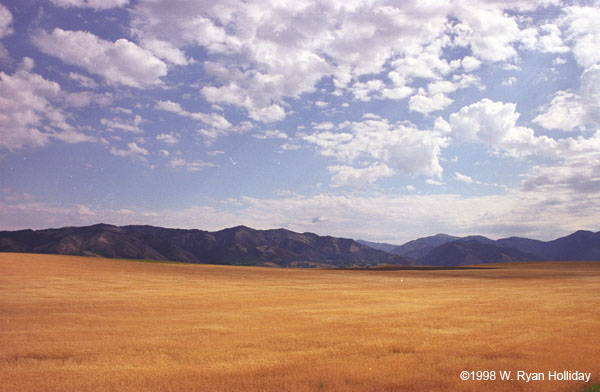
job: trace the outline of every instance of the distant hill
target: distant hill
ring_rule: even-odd
[[[399,246],[397,245],[385,243],[373,242],[362,240],[357,240],[358,243],[368,246],[372,248],[384,251],[388,253],[393,253],[392,251]]]
[[[457,240],[448,242],[430,251],[427,255],[417,258],[416,263],[422,265],[438,265],[452,266],[500,262],[527,261],[600,261],[600,232],[596,233],[588,231],[578,231],[570,235],[550,241],[542,241],[516,237],[503,238],[495,241],[482,236],[470,236],[461,238]]]
[[[443,234],[420,238],[388,250],[390,245],[364,241],[361,243],[399,255],[414,259],[416,265],[446,266],[455,266],[475,264],[500,262],[557,260],[564,261],[600,261],[600,232],[596,233],[588,231],[578,231],[570,235],[550,241],[542,241],[517,237],[512,237],[494,240],[478,235],[459,237]]]
[[[529,261],[538,260],[537,256],[523,252],[517,249],[502,247],[496,245],[488,242],[483,242],[477,239],[461,239],[454,241],[448,242],[434,249],[426,255],[418,260],[418,264],[436,266],[455,266],[502,262]]]
[[[113,258],[164,260],[198,263],[236,265],[253,265],[291,267],[351,267],[383,264],[404,265],[455,266],[501,262],[554,260],[559,261],[600,261],[600,232],[578,231],[570,235],[550,241],[541,241],[524,238],[512,237],[494,240],[481,236],[458,237],[442,234],[417,239],[399,246],[318,235],[311,233],[298,233],[284,229],[256,230],[242,225],[214,232],[199,230],[173,229],[149,226],[116,226],[104,224],[91,226],[40,230],[0,231],[0,251],[97,256]]]
[[[296,266],[303,267],[326,266],[337,267],[376,264],[412,264],[413,260],[400,256],[391,254],[362,245],[351,239],[338,238],[307,233],[298,233],[283,229],[269,230],[257,230],[243,226],[239,226],[214,232],[194,230],[171,229],[149,226],[125,226],[121,227],[104,224],[98,224],[93,226],[38,230],[4,231],[0,233],[0,251],[98,256],[112,258],[164,260],[198,263],[240,265]]]
[[[446,243],[459,239],[461,237],[457,237],[445,234],[438,234],[433,236],[425,237],[410,241],[391,250],[390,253],[412,258],[417,260],[425,256],[434,249]]]
[[[497,241],[500,245],[509,246],[527,252],[533,253],[537,255],[542,259],[546,259],[570,261],[595,261],[600,260],[600,232],[594,233],[590,231],[580,230],[570,235],[547,242],[532,240],[524,238],[513,237],[506,239],[502,239]]]

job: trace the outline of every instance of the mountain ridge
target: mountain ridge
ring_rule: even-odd
[[[141,225],[118,226],[100,223],[94,225],[79,227],[74,226],[37,230],[0,231],[0,252],[40,253],[107,257],[112,258],[143,259],[229,265],[258,265],[280,267],[357,267],[383,264],[404,265],[456,266],[487,263],[525,261],[600,261],[600,233],[583,230],[549,241],[542,241],[519,237],[510,237],[494,240],[478,235],[459,237],[443,234],[420,238],[399,246],[328,236],[322,236],[309,232],[299,233],[282,228],[265,230],[259,230],[241,225],[212,232],[198,229],[178,229]]]
[[[9,252],[41,253],[96,256],[115,258],[144,259],[213,264],[287,266],[312,267],[316,266],[333,267],[361,266],[375,264],[413,264],[412,260],[398,255],[394,255],[362,245],[351,239],[322,236],[312,233],[298,233],[285,229],[258,230],[244,226],[238,226],[213,232],[195,229],[173,229],[143,225],[116,226],[105,224],[97,224],[83,227],[68,227],[55,229],[8,231],[0,232],[0,251]]]
[[[478,235],[457,237],[441,234],[410,241],[394,249],[393,253],[408,257],[412,257],[417,265],[450,266],[455,266],[485,263],[525,261],[550,261],[554,260],[567,261],[600,261],[600,232],[595,233],[587,230],[578,230],[572,234],[549,241],[543,241],[519,237],[511,237],[494,240]]]

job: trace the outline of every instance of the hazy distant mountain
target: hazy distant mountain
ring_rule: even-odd
[[[499,262],[526,261],[600,261],[600,232],[596,233],[588,231],[578,231],[568,236],[549,241],[542,241],[516,237],[503,238],[496,241],[482,236],[470,236],[461,238],[455,241],[448,242],[434,249],[424,256],[417,258],[417,264],[428,265],[443,265],[450,266]]]
[[[542,259],[563,260],[567,261],[574,260],[600,260],[600,232],[596,233],[589,231],[580,230],[570,235],[550,241],[546,242],[514,237],[503,239],[496,241],[500,244],[524,251],[536,254]]]
[[[127,226],[121,227],[103,224],[93,226],[40,230],[24,230],[12,232],[0,232],[0,251],[99,256],[113,258],[165,260],[200,263],[241,265],[304,266],[345,266],[375,264],[410,264],[414,261],[404,257],[383,252],[358,243],[354,240],[324,236],[308,233],[296,233],[285,229],[267,230],[255,230],[244,226],[240,226],[215,232],[192,230],[171,229],[148,226]]]
[[[454,241],[448,242],[434,249],[425,256],[418,260],[418,264],[437,266],[456,266],[489,263],[503,262],[526,261],[530,261],[539,259],[534,255],[528,254],[517,249],[501,247],[488,242],[477,239],[461,239]]]
[[[417,260],[423,257],[436,248],[448,242],[459,239],[460,237],[451,236],[446,234],[438,234],[433,236],[425,237],[410,241],[391,250],[390,253],[412,258]]]
[[[388,253],[393,253],[392,251],[399,246],[397,245],[385,243],[373,242],[362,240],[357,240],[358,243],[368,246],[372,248],[384,251]]]

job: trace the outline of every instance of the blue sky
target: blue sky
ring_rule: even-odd
[[[600,196],[600,2],[547,0],[383,1],[211,1],[183,0],[2,0],[0,10],[0,229],[44,228],[98,223],[141,224],[214,230],[242,224],[261,229],[278,228],[395,243],[442,232],[456,235],[481,234],[495,238],[514,235],[550,240],[578,229],[599,230]]]

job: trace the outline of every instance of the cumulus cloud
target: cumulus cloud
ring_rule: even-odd
[[[454,27],[454,42],[458,45],[470,47],[475,58],[493,62],[506,61],[514,59],[518,56],[513,44],[521,39],[521,33],[516,18],[505,13],[503,7],[475,6],[478,4],[462,3],[456,8],[455,13],[459,21]]]
[[[132,12],[134,32],[141,42],[159,40],[181,50],[195,45],[204,47],[209,53],[219,55],[212,61],[204,64],[206,71],[217,80],[213,85],[206,86],[200,91],[209,102],[236,105],[246,109],[251,119],[262,122],[281,121],[286,115],[283,100],[288,97],[296,98],[305,93],[314,91],[316,83],[326,76],[333,76],[336,85],[344,89],[357,82],[359,76],[381,71],[389,60],[434,40],[445,27],[445,7],[405,4],[400,7],[339,4],[335,2],[315,3],[300,3],[292,7],[273,2],[240,2],[199,4],[190,0],[170,2],[168,8],[161,1],[137,3]],[[399,99],[410,94],[411,90],[391,85],[378,96],[388,99]],[[418,17],[427,17],[431,22],[416,25],[411,21]],[[444,69],[448,66],[438,61]]]
[[[389,176],[396,170],[409,174],[421,174],[432,177],[441,177],[443,171],[439,160],[442,148],[447,145],[447,139],[436,131],[422,131],[410,124],[398,123],[393,124],[386,119],[369,116],[362,121],[356,122],[345,122],[338,125],[336,131],[328,130],[318,131],[302,136],[302,140],[313,145],[321,155],[331,157],[347,165],[334,167],[331,171],[334,175],[334,184],[364,182],[366,178]],[[369,161],[369,168],[351,166],[355,161]]]
[[[464,56],[461,61],[461,65],[466,72],[471,72],[479,68],[481,64],[481,61],[471,56]]]
[[[438,126],[449,130],[455,142],[477,141],[489,146],[493,151],[500,152],[510,156],[519,157],[537,154],[548,154],[556,145],[555,140],[545,136],[536,136],[531,128],[516,125],[520,115],[516,110],[516,105],[512,103],[495,102],[488,99],[483,99],[480,101],[464,107],[459,111],[450,115],[448,125],[444,124],[444,120],[438,119]]]
[[[600,130],[588,138],[581,137],[562,139],[557,142],[556,154],[560,159],[556,162],[544,165],[536,165],[525,176],[522,186],[525,191],[547,192],[551,194],[568,194],[573,201],[582,200],[593,194],[600,194]]]
[[[19,149],[25,147],[41,147],[49,143],[52,138],[71,143],[76,143],[95,139],[78,131],[67,122],[67,116],[57,104],[62,100],[61,89],[58,83],[48,80],[33,72],[34,64],[32,59],[25,57],[19,67],[12,76],[0,71],[0,99],[2,103],[0,107],[0,147],[10,150]]]
[[[581,86],[579,92],[567,91],[559,91],[554,94],[550,103],[540,108],[541,113],[532,120],[547,129],[557,129],[567,131],[572,131],[592,124],[596,125],[600,124],[600,65],[593,65],[584,71],[581,77]]]
[[[600,53],[597,49],[598,47],[597,43],[600,42],[600,26],[597,21],[600,20],[600,9],[597,7],[585,7],[573,6],[564,8],[564,15],[560,21],[562,25],[566,27],[566,33],[567,41],[573,43],[573,51],[576,61],[582,66],[586,68],[596,64],[600,63]]]
[[[409,101],[409,109],[412,111],[416,111],[425,114],[432,112],[441,110],[445,108],[453,102],[453,100],[445,96],[443,92],[438,92],[432,95],[428,95],[423,89],[420,89],[417,95],[412,96]]]
[[[174,145],[179,143],[179,135],[171,132],[172,133],[161,133],[156,136],[156,140],[169,145]]]
[[[356,100],[386,99],[401,100],[415,93],[415,79],[446,80],[476,71],[483,62],[518,61],[516,47],[527,38],[519,26],[520,18],[506,10],[530,11],[553,4],[555,0],[528,2],[475,1],[459,3],[437,2],[416,3],[408,2],[302,2],[292,5],[276,1],[210,2],[156,0],[151,2],[137,2],[131,9],[132,32],[142,46],[169,63],[181,65],[194,61],[186,52],[190,48],[201,46],[211,58],[203,63],[204,71],[213,78],[199,90],[209,103],[242,107],[253,121],[269,123],[286,119],[286,100],[299,98],[303,94],[315,92],[318,82],[331,77],[337,97],[350,92]],[[543,51],[564,52],[561,33],[556,25],[548,23],[535,32],[536,48]],[[449,97],[432,93],[425,97],[418,95],[413,101],[413,108],[425,112],[447,105]],[[464,46],[472,51],[461,58],[450,60],[444,51],[455,46]]]
[[[92,73],[103,77],[109,84],[122,85],[138,88],[162,84],[161,78],[167,74],[167,65],[150,52],[125,39],[119,39],[114,42],[104,40],[91,33],[83,31],[67,31],[56,27],[51,33],[43,32],[37,33],[33,39],[34,44],[43,52],[56,57],[68,64],[81,67]]]

